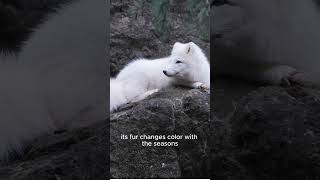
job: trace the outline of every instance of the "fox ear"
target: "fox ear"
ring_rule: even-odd
[[[187,54],[189,54],[191,50],[191,46],[189,45],[187,49]]]
[[[192,42],[190,42],[189,44],[188,42],[186,54],[190,54],[192,52],[194,43]]]
[[[180,42],[176,42],[173,46],[173,50],[174,49],[181,45],[181,43]]]

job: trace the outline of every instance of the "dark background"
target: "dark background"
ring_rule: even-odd
[[[1,0],[0,3],[0,49],[7,51],[17,51],[21,47],[21,43],[25,40],[32,31],[32,29],[43,21],[49,12],[54,12],[58,7],[64,3],[70,2],[72,0]]]
[[[78,179],[107,179],[109,172],[108,154],[109,144],[109,133],[108,113],[106,119],[87,127],[69,131],[59,130],[49,135],[44,135],[35,139],[25,150],[26,150],[22,157],[12,153],[13,157],[10,162],[0,161],[0,180],[15,179]],[[27,40],[41,22],[45,21],[48,16],[58,10],[61,4],[71,2],[68,0],[9,0],[5,1],[0,1],[0,48],[2,52],[0,54],[18,52],[23,45],[24,41]],[[99,95],[102,100],[107,102],[106,91],[108,85],[107,81],[109,74],[107,67],[109,60],[107,54],[105,59],[97,58],[92,60],[92,64],[101,63],[102,74],[96,79],[99,81],[97,89],[103,91],[103,95]],[[6,82],[10,84],[11,82],[15,83],[15,76],[11,79],[10,74],[22,74],[14,68],[8,68],[8,71],[2,71],[5,81],[1,81],[1,87],[7,86]],[[24,91],[33,85],[28,84],[28,79],[21,81],[20,85],[26,84],[26,88],[15,89],[8,93],[13,96],[17,90],[23,97]],[[99,40],[100,44],[105,44],[106,50],[109,53],[109,29],[105,29],[106,35]],[[106,3],[106,17],[101,17],[107,25],[109,21],[108,13],[110,4]],[[60,76],[46,82],[53,84],[65,78]],[[86,75],[81,79],[82,71],[77,75],[67,77],[80,77],[79,83],[86,81]],[[104,47],[97,49],[98,54],[105,54]],[[65,104],[61,97],[53,97],[60,100],[61,104]],[[74,60],[81,63],[77,57],[75,53]],[[7,70],[5,64],[1,70]],[[32,66],[27,72],[33,72]],[[19,99],[18,103],[23,101],[25,99]],[[108,102],[104,108],[108,109]],[[69,48],[62,45],[61,48]],[[81,92],[81,88],[75,90]],[[64,89],[64,86],[58,88]],[[60,60],[58,58],[52,60]],[[89,50],[88,54],[92,53]],[[66,88],[70,85],[69,83]],[[81,52],[86,53],[86,51]]]
[[[222,71],[218,66],[214,66],[213,91],[211,98],[213,106],[211,110],[212,115],[217,117],[227,130],[226,132],[215,131],[226,139],[215,140],[218,150],[212,153],[217,159],[213,158],[212,165],[217,168],[211,172],[213,179],[242,179],[267,180],[271,179],[282,180],[319,179],[320,175],[320,150],[320,117],[319,88],[307,84],[273,85],[253,81],[233,74],[239,68],[247,66],[249,72],[258,67],[238,63],[241,59],[245,61],[251,58],[264,59],[271,52],[264,48],[268,45],[263,43],[265,38],[281,39],[293,27],[300,28],[302,33],[305,27],[315,36],[319,35],[319,28],[316,23],[311,23],[320,20],[319,15],[313,16],[308,11],[297,13],[291,11],[290,7],[298,7],[292,3],[309,2],[313,0],[298,1],[294,0],[275,1],[271,0],[250,1],[246,0],[215,0],[211,9],[211,52],[212,62],[217,63],[231,62],[228,67],[230,71]],[[311,57],[319,57],[319,51],[314,49],[319,49],[319,42],[314,40],[309,47],[303,46],[304,42],[297,40],[293,35],[290,39],[281,41],[279,45],[293,57],[299,53],[306,55],[298,61],[309,63],[310,68],[319,68],[319,58],[304,60]],[[319,1],[315,0],[314,8],[320,13]],[[288,13],[286,17],[276,15],[282,11]],[[299,49],[291,49],[292,45],[299,45]],[[255,17],[260,17],[262,21],[254,22]],[[297,21],[301,17],[306,18],[305,22]],[[304,37],[311,39],[308,33],[304,33]],[[255,12],[246,17],[248,11]],[[219,70],[225,74],[218,74]],[[313,52],[314,56],[307,54]],[[273,24],[267,22],[278,22]],[[280,28],[273,26],[277,24]],[[225,45],[222,49],[221,43]],[[251,42],[261,42],[256,44]],[[268,12],[263,14],[259,12]]]

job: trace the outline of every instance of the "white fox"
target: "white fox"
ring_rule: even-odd
[[[20,52],[15,56],[0,57],[0,82],[1,86],[0,91],[0,162],[8,160],[17,154],[21,154],[27,145],[38,136],[52,132],[55,130],[85,126],[95,121],[107,119],[107,90],[106,86],[107,82],[107,68],[105,60],[106,54],[105,48],[106,24],[106,2],[97,0],[92,1],[84,0],[78,0],[66,4],[59,9],[57,13],[51,14],[47,21],[37,27],[32,35]]]
[[[202,51],[196,44],[192,42],[184,44],[177,42],[174,45],[170,56],[163,58],[153,60],[141,59],[135,60],[130,63],[123,69],[120,72],[116,77],[110,80],[110,111],[112,112],[118,108],[121,105],[131,102],[139,101],[156,92],[160,89],[173,85],[180,85],[195,88],[203,88],[210,89],[210,65],[205,55]]]

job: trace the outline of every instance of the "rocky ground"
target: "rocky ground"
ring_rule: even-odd
[[[71,132],[62,132],[38,139],[32,146],[31,150],[21,159],[2,166],[0,169],[1,179],[49,179],[53,178],[70,179],[103,179],[109,168],[107,153],[108,147],[110,145],[110,172],[113,178],[127,178],[131,177],[144,178],[203,178],[210,177],[214,179],[257,179],[261,180],[270,179],[317,179],[319,172],[319,126],[320,94],[319,90],[301,87],[277,87],[273,86],[259,88],[242,97],[240,101],[235,102],[235,108],[228,118],[217,119],[214,112],[209,119],[209,93],[198,90],[194,90],[179,88],[165,89],[138,103],[124,106],[117,112],[111,115],[110,122],[110,144],[108,144],[109,130],[106,122]],[[187,134],[193,133],[198,135],[198,140],[179,141],[179,147],[142,147],[139,141],[120,139],[120,134]]]
[[[319,170],[319,125],[320,91],[317,89],[299,86],[282,87],[278,86],[271,86],[257,87],[238,82],[234,84],[238,88],[231,90],[229,86],[224,85],[224,83],[233,83],[233,80],[221,79],[215,84],[218,92],[213,94],[214,104],[217,104],[213,112],[222,119],[223,123],[230,128],[230,138],[228,142],[231,144],[231,153],[229,155],[234,158],[233,165],[238,165],[239,171],[235,172],[237,176],[232,175],[229,179],[257,179],[261,180],[272,179],[317,179],[320,177]],[[224,169],[225,173],[231,171]]]
[[[206,167],[208,151],[210,151],[210,147],[208,139],[211,135],[212,131],[208,130],[211,122],[209,119],[209,93],[198,90],[191,90],[185,89],[173,88],[163,90],[143,101],[120,110],[121,111],[111,115],[110,124],[110,167],[111,165],[110,173],[113,178],[167,178],[196,177],[202,173],[201,177],[205,177],[205,171],[201,168]],[[178,141],[179,147],[143,147],[140,140],[121,140],[119,135],[124,134],[168,135],[175,134],[187,135],[191,133],[198,135],[198,140],[162,140],[171,142]]]
[[[108,121],[105,121],[86,128],[75,130],[71,132],[58,132],[55,134],[39,138],[32,143],[32,145],[28,151],[21,159],[10,162],[9,163],[0,165],[0,179],[3,180],[45,180],[52,179],[56,180],[63,179],[77,179],[90,180],[92,179],[103,180],[107,178],[109,173],[109,164],[107,163],[109,159],[107,155],[108,149],[109,134]]]
[[[239,93],[230,92],[222,82],[233,82],[225,79],[216,82],[217,93],[213,93],[212,101],[214,100],[210,119],[208,108],[209,94],[198,90],[191,90],[179,88],[175,88],[164,90],[139,103],[125,106],[117,112],[111,116],[111,129],[110,134],[111,146],[111,175],[115,178],[127,178],[131,177],[148,178],[207,178],[227,180],[232,179],[236,180],[247,179],[259,180],[276,179],[283,180],[288,179],[316,179],[320,176],[319,155],[319,130],[320,90],[299,86],[284,87],[276,86],[257,87],[238,82]],[[120,134],[183,134],[192,132],[198,135],[198,141],[180,141],[179,147],[162,148],[156,147],[142,147],[140,141],[120,140]],[[228,94],[233,96],[226,98]]]

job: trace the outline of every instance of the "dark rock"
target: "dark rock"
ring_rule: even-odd
[[[109,173],[109,169],[108,158],[106,154],[108,151],[108,136],[109,138],[108,120],[86,128],[43,137],[36,140],[33,144],[31,149],[23,158],[23,159],[0,166],[0,179],[11,180],[20,180],[35,179],[39,180],[52,179],[98,179],[103,180],[107,178]]]
[[[230,125],[226,121],[222,121],[215,118],[213,120],[203,125],[208,127],[205,132],[208,139],[208,145],[209,152],[208,150],[206,161],[207,167],[202,169],[203,178],[208,178],[222,180],[243,180],[251,178],[245,174],[245,170],[243,166],[235,159],[234,152],[234,147],[231,142],[231,136]]]
[[[218,120],[214,115],[209,116],[209,93],[194,89],[170,88],[161,91],[138,103],[123,106],[119,111],[111,115],[110,129],[110,138],[111,152],[110,157],[111,177],[117,178],[207,178],[227,180],[232,179],[237,180],[250,178],[245,168],[236,158],[235,147],[231,142],[231,126],[225,121]],[[127,140],[121,139],[121,135],[168,135],[172,134],[183,135],[197,134],[197,140],[178,140],[179,145],[176,147],[145,147],[141,146],[142,140]],[[171,141],[166,139],[160,141]]]
[[[234,114],[231,119],[232,129],[231,135],[236,152],[235,154],[236,158],[253,178],[262,180],[271,179],[318,179],[320,176],[320,156],[319,152],[320,144],[320,114],[320,94],[319,90],[307,88],[297,87],[282,88],[280,87],[266,87],[253,92],[243,99],[239,103]]]
[[[111,115],[110,124],[110,129],[107,121],[84,128],[72,131],[64,131],[51,135],[38,138],[32,145],[29,151],[21,159],[0,165],[0,179],[13,179],[17,180],[32,179],[106,179],[109,172],[108,146],[110,145],[110,172],[113,178],[168,178],[191,177],[206,177],[213,173],[224,174],[225,169],[215,170],[212,162],[218,162],[228,154],[229,146],[225,145],[229,136],[225,135],[226,129],[225,123],[214,119],[209,121],[209,94],[195,89],[174,88],[163,90],[140,102],[132,104]],[[159,135],[188,135],[193,134],[197,135],[198,140],[163,140],[163,142],[178,142],[180,146],[164,147],[141,147],[141,140],[120,140],[120,134]],[[233,161],[223,163],[233,167]],[[215,161],[210,161],[213,156]],[[110,143],[107,143],[110,136]]]
[[[189,90],[174,88],[163,90],[157,93],[128,109],[126,109],[111,115],[110,130],[110,136],[111,152],[110,156],[111,162],[111,174],[113,178],[168,178],[191,177],[197,177],[202,176],[203,168],[207,166],[206,161],[209,149],[207,135],[204,131],[209,127],[205,125],[211,122],[209,119],[209,94],[198,90]],[[126,140],[120,139],[121,134],[130,135],[175,135],[185,135],[196,134],[199,140],[174,140],[164,139],[157,142],[178,142],[178,146],[162,147],[153,146],[149,147],[143,147],[140,140]],[[150,140],[150,142],[156,142],[156,140]]]

